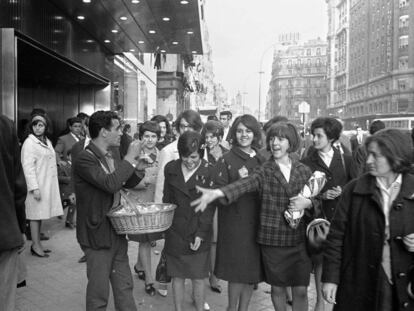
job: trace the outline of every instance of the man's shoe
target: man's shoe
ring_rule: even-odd
[[[75,227],[75,225],[73,223],[69,222],[65,222],[65,227],[70,229],[74,229]]]
[[[85,263],[86,261],[86,256],[85,255],[81,257],[78,261],[78,263]]]
[[[42,241],[46,241],[50,239],[50,238],[43,233],[40,233],[40,240]]]

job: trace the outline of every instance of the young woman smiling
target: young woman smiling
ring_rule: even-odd
[[[319,200],[305,198],[299,194],[313,173],[307,166],[291,158],[289,154],[296,151],[299,147],[300,140],[299,135],[294,125],[290,123],[279,123],[272,126],[267,132],[266,139],[267,147],[272,153],[272,157],[248,176],[218,189],[207,189],[199,188],[203,195],[191,204],[196,207],[196,211],[205,209],[208,204],[219,198],[224,198],[228,204],[234,202],[247,192],[256,193],[260,199],[261,205],[259,211],[259,223],[257,237],[257,241],[260,245],[265,278],[266,282],[271,285],[271,298],[276,311],[286,311],[286,287],[292,287],[293,301],[292,310],[297,311],[304,311],[308,309],[307,287],[310,281],[311,263],[307,253],[305,241],[306,218],[313,210]],[[291,228],[283,216],[286,210],[305,211],[305,218],[299,224],[297,228]]]
[[[209,251],[211,246],[212,226],[214,207],[210,206],[204,213],[196,213],[189,203],[200,195],[197,190],[197,186],[211,187],[213,182],[211,166],[203,158],[202,137],[198,132],[188,131],[179,136],[177,147],[180,159],[169,162],[165,167],[165,178],[163,202],[177,204],[171,227],[166,232],[164,250],[167,261],[167,274],[172,277],[172,282],[175,310],[180,311],[184,310],[185,279],[192,279],[193,297],[197,311],[203,311],[205,299],[205,280],[208,276],[210,263]]]
[[[221,279],[228,281],[228,311],[246,311],[251,298],[254,284],[263,281],[263,270],[261,262],[260,248],[256,240],[259,222],[260,201],[257,193],[246,193],[233,203],[228,206],[218,209],[218,235],[215,274]],[[265,160],[257,153],[261,138],[260,125],[252,115],[243,115],[235,120],[229,132],[229,136],[233,143],[232,149],[219,160],[215,168],[216,172],[217,184],[223,186],[248,176],[254,169],[262,164]]]

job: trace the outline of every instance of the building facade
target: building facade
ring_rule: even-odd
[[[306,101],[310,106],[310,112],[308,117],[312,119],[325,114],[327,100],[326,69],[327,57],[326,59],[327,44],[319,38],[301,44],[295,41],[280,41],[274,52],[271,80],[267,97],[266,118],[269,119],[277,115],[283,115],[294,121],[301,123],[301,118],[298,109],[299,103]]]
[[[327,112],[328,115],[334,115],[343,118],[345,113],[348,93],[349,61],[349,20],[350,0],[327,0],[328,10],[328,24],[327,47],[327,85],[328,89]]]
[[[328,0],[329,29],[328,34],[328,78],[329,92],[328,113],[342,117],[347,128],[358,126],[368,128],[370,122],[375,119],[385,119],[395,117],[414,116],[414,25],[410,21],[410,17],[414,16],[414,4],[408,0],[394,0],[390,1],[376,0]],[[347,45],[342,44],[341,33],[347,33]],[[343,54],[347,61],[344,67]]]
[[[47,112],[51,120],[52,140],[56,139],[59,134],[66,126],[66,119],[80,112],[92,113],[97,110],[114,110],[127,122],[133,124],[150,118],[156,112],[156,76],[153,53],[158,50],[162,50],[166,53],[187,55],[193,52],[203,54],[201,23],[202,11],[202,0],[174,2],[161,6],[153,1],[106,1],[102,0],[88,1],[70,1],[45,0],[41,1],[0,1],[0,112],[14,120],[21,134],[33,108],[42,108]]]
[[[175,119],[178,114],[187,109],[200,110],[210,109],[212,107],[216,107],[215,100],[215,92],[214,75],[212,57],[212,50],[209,41],[209,34],[204,15],[205,0],[200,0],[201,14],[201,28],[203,52],[193,51],[189,54],[169,54],[161,51],[159,66],[157,73],[157,114],[165,115],[170,114]]]

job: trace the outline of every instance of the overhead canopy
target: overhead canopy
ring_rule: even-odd
[[[203,9],[198,0],[49,0],[68,17],[77,21],[92,37],[87,39],[91,45],[96,41],[105,46],[114,54],[125,52],[139,52],[150,53],[157,52],[175,54],[203,54],[202,25]],[[56,15],[56,19],[63,18]]]

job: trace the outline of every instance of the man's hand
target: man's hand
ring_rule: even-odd
[[[194,251],[197,251],[199,248],[201,244],[202,240],[199,236],[195,237],[194,243],[190,243],[190,249]]]
[[[131,142],[128,148],[127,154],[125,155],[124,159],[132,164],[136,164],[136,159],[140,156],[142,148],[142,143],[138,140]]]
[[[403,237],[403,242],[406,248],[409,252],[414,252],[414,233],[407,235]]]
[[[322,291],[323,297],[328,303],[332,304],[336,304],[336,300],[337,284],[331,283],[323,283],[322,286]]]
[[[35,200],[38,201],[42,200],[41,199],[41,194],[39,189],[35,189],[33,190],[32,191],[33,195]]]
[[[196,207],[195,212],[201,211],[202,212],[207,208],[208,204],[219,198],[224,197],[224,196],[223,192],[219,189],[209,189],[196,186],[197,190],[203,194],[197,199],[191,202],[191,206]]]

